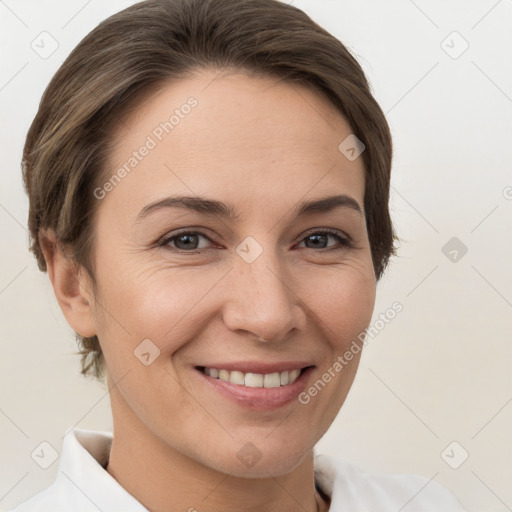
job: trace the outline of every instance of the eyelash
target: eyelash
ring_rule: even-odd
[[[329,235],[337,239],[341,245],[341,247],[329,248],[320,248],[320,252],[325,252],[331,250],[343,250],[349,248],[353,248],[353,242],[347,237],[342,236],[339,231],[329,228],[324,228],[317,231],[314,231],[304,236],[300,243],[301,243],[306,239],[314,235]],[[211,242],[213,241],[208,236],[201,232],[197,231],[187,231],[186,230],[176,233],[171,236],[166,236],[158,242],[158,245],[162,247],[167,247],[171,250],[183,254],[197,254],[208,249],[202,248],[203,249],[185,250],[173,247],[169,247],[170,242],[184,235],[199,235],[207,239]],[[314,248],[309,248],[305,247],[305,248],[314,250]]]

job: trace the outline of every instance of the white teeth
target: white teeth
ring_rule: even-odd
[[[264,377],[264,382],[263,386],[266,388],[276,387],[280,387],[280,374],[281,373],[278,372],[270,374],[265,374]]]
[[[245,376],[245,380],[244,385],[248,387],[263,387],[264,378],[262,374],[246,373]]]
[[[243,373],[239,371],[233,371],[231,372],[230,373],[229,382],[239,385],[244,385],[244,379],[245,377]]]
[[[298,377],[300,373],[300,370],[296,369],[289,371],[289,380],[290,382],[294,382]]]
[[[299,376],[302,370],[296,369],[290,371],[276,372],[269,374],[244,373],[240,371],[230,371],[222,369],[209,368],[205,367],[203,370],[205,374],[213,378],[217,378],[223,381],[232,383],[232,384],[255,388],[258,387],[273,388],[292,384]]]

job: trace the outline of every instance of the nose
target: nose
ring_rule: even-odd
[[[229,273],[228,296],[223,308],[223,319],[226,326],[232,331],[268,342],[285,340],[294,329],[302,329],[305,321],[304,311],[292,281],[277,256],[270,250],[266,250],[253,262],[249,263],[236,256],[233,270]]]

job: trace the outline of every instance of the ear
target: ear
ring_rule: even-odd
[[[56,297],[68,323],[76,333],[83,337],[90,337],[96,334],[95,322],[91,306],[94,299],[90,285],[90,279],[85,269],[66,255],[53,230],[40,230],[39,240],[46,262],[48,274]]]

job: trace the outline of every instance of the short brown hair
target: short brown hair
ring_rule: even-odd
[[[382,276],[390,257],[395,254],[394,240],[398,240],[393,229],[388,207],[392,153],[392,139],[384,114],[372,95],[362,68],[341,42],[309,18],[303,11],[277,0],[148,0],[136,4],[104,20],[80,42],[57,71],[45,91],[36,116],[28,132],[23,155],[23,174],[30,205],[28,223],[31,239],[31,248],[42,271],[47,269],[39,238],[42,229],[53,229],[60,243],[71,251],[72,259],[87,270],[94,284],[92,253],[94,216],[98,202],[93,193],[105,174],[112,134],[121,119],[143,96],[173,78],[182,78],[202,68],[234,69],[276,78],[309,87],[330,102],[347,120],[354,134],[364,143],[365,185],[364,207],[373,263],[377,280]],[[104,362],[98,337],[82,337],[77,334],[81,356],[82,374],[103,378]]]

